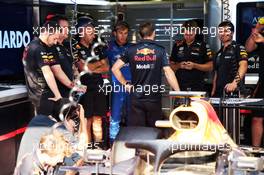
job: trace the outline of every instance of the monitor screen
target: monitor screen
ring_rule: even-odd
[[[249,2],[247,3],[239,3],[237,6],[237,19],[236,34],[236,39],[240,44],[245,45],[246,39],[250,36],[252,27],[254,27],[260,17],[264,17],[264,2]],[[249,54],[248,69],[248,73],[258,73],[259,63],[258,64],[259,59],[258,54],[257,56],[256,52],[253,52]]]
[[[24,80],[24,75],[22,62],[22,58],[24,47],[30,42],[32,38],[33,24],[33,10],[32,6],[30,6],[23,4],[8,4],[0,3],[0,62],[0,82],[8,82],[13,83]]]

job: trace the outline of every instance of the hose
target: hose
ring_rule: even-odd
[[[230,20],[231,17],[230,12],[229,6],[230,8],[229,0],[222,0],[223,10],[223,17],[224,21]]]

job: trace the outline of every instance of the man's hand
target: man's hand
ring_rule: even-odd
[[[190,61],[188,61],[187,63],[186,61],[185,69],[190,70],[194,69],[195,67],[195,63]]]
[[[261,32],[261,31],[264,27],[264,25],[259,23],[260,22],[258,22],[253,30],[252,29],[252,33],[255,28],[256,33],[257,32]]]
[[[255,42],[258,43],[263,43],[264,41],[264,37],[259,33],[258,32],[254,32],[253,34],[252,32],[252,37]]]
[[[57,96],[59,97],[48,98],[48,100],[51,100],[55,102],[61,99],[63,97],[61,96]]]
[[[233,81],[234,82],[226,84],[225,88],[226,92],[230,93],[228,92],[234,92],[235,91],[237,87],[237,83]]]
[[[79,92],[85,93],[87,90],[87,86],[83,85],[77,85],[77,87],[76,91]]]
[[[179,63],[180,67],[180,69],[186,69],[186,64],[188,63],[184,61]]]
[[[176,77],[174,72],[173,71],[169,66],[165,66],[164,68],[163,66],[164,73],[165,71],[165,76],[170,86],[176,91],[180,91],[179,85]]]
[[[128,83],[128,84],[125,85],[125,89],[127,92],[131,93],[133,89],[133,85],[132,85]]]

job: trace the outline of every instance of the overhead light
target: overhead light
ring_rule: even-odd
[[[85,5],[108,5],[111,4],[107,1],[103,0],[88,0],[90,1],[84,0],[76,0],[77,5],[78,4]],[[75,0],[42,0],[42,2],[50,2],[54,3],[67,4],[74,4],[75,2]]]

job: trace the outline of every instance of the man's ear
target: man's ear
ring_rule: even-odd
[[[152,37],[155,38],[156,34],[155,29],[152,34]]]
[[[116,37],[117,34],[115,30],[113,33],[113,35]]]

